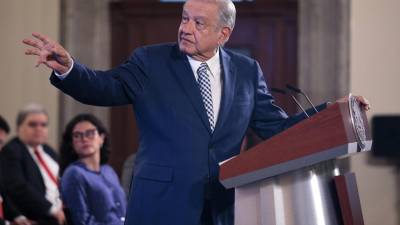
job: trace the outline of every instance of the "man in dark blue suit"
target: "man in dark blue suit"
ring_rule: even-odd
[[[75,61],[63,47],[46,37],[37,33],[32,34],[37,39],[25,39],[24,43],[34,48],[26,50],[26,55],[38,55],[38,64],[45,64],[54,71],[50,78],[53,85],[83,103],[95,105],[108,106],[132,104],[134,109],[140,132],[140,145],[135,162],[134,183],[127,210],[126,225],[197,225],[201,224],[228,225],[233,223],[234,190],[226,190],[218,180],[219,167],[218,163],[238,154],[242,140],[248,127],[252,127],[264,140],[294,124],[305,117],[300,114],[290,119],[275,103],[269,92],[260,67],[255,60],[232,52],[222,47],[229,38],[234,27],[236,11],[231,0],[188,0],[184,5],[181,22],[178,33],[178,43],[162,44],[137,48],[127,61],[121,65],[108,71],[94,71]]]

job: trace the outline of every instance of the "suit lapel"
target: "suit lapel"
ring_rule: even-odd
[[[172,63],[172,66],[175,71],[174,75],[175,75],[181,86],[190,100],[196,112],[201,119],[202,122],[209,132],[211,133],[211,129],[201,95],[198,85],[186,55],[180,52],[178,46],[175,46],[175,51],[173,51],[173,57],[174,63]]]
[[[33,175],[33,179],[31,180],[37,180],[35,179],[40,178],[36,181],[39,182],[36,184],[40,185],[41,191],[45,192],[46,189],[43,176],[42,175],[39,167],[36,163],[28,149],[26,145],[18,138],[17,140],[25,159],[27,169],[30,170]],[[36,187],[39,188],[39,187],[40,186]]]
[[[223,83],[221,103],[219,115],[214,133],[220,129],[227,118],[229,114],[230,109],[232,105],[235,91],[236,73],[236,69],[234,65],[231,61],[231,59],[229,55],[222,49],[224,48],[220,48],[220,60],[222,67],[221,75],[223,76]]]

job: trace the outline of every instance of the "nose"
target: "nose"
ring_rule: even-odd
[[[181,33],[186,34],[192,34],[194,29],[194,26],[192,21],[189,21],[185,23],[181,22]]]

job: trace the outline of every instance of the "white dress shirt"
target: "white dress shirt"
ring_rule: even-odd
[[[35,162],[39,169],[43,179],[46,188],[46,192],[45,196],[48,201],[52,203],[52,206],[49,213],[51,214],[61,209],[62,205],[60,194],[58,187],[53,181],[40,163],[37,157],[34,152],[34,150],[31,146],[25,145],[28,149],[31,156]],[[57,162],[50,156],[44,151],[42,145],[39,145],[37,148],[40,153],[41,156],[45,162],[47,166],[51,172],[55,177],[58,177],[59,167]]]
[[[222,85],[223,85],[221,77],[221,68],[219,54],[219,48],[216,53],[213,57],[206,61],[205,61],[210,69],[211,73],[210,79],[211,87],[213,108],[214,118],[214,128],[216,124],[217,123],[221,100],[222,90]],[[187,56],[194,75],[197,82],[198,78],[197,70],[202,62],[203,61],[198,61],[189,56]]]

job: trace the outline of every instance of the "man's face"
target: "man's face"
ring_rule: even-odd
[[[5,130],[0,129],[0,151],[1,149],[5,143],[6,140],[8,135],[5,131]]]
[[[28,115],[23,122],[18,128],[18,135],[21,140],[26,144],[30,145],[31,146],[36,146],[45,143],[47,139],[48,135],[48,120],[47,115],[46,115],[42,113],[31,113],[33,114],[28,114]]]
[[[210,58],[214,55],[218,46],[223,44],[228,39],[231,32],[230,28],[220,26],[219,21],[218,6],[214,3],[205,2],[200,0],[190,0],[185,3],[182,14],[182,18],[178,33],[178,41],[180,50],[197,60],[202,61],[208,60]]]

